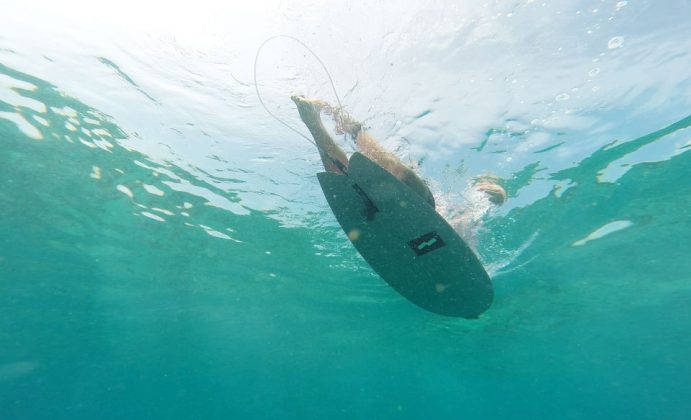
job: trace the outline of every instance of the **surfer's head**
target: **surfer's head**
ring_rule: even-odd
[[[507,194],[505,190],[498,182],[498,178],[490,175],[486,175],[475,179],[474,188],[487,194],[490,202],[498,206],[502,205],[507,200]]]

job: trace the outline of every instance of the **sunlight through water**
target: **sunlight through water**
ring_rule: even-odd
[[[474,2],[444,0],[432,3],[381,1],[138,2],[30,1],[4,3],[0,24],[0,419],[228,418],[544,418],[683,419],[691,409],[691,334],[691,154],[691,3],[599,0]],[[323,168],[317,148],[270,117],[255,94],[255,54],[264,41],[278,34],[294,37],[314,51],[330,73],[299,43],[283,37],[266,44],[256,67],[257,87],[269,111],[309,138],[290,95],[306,95],[337,105],[329,75],[346,111],[425,180],[435,195],[438,211],[473,248],[493,279],[494,304],[476,320],[438,316],[411,304],[377,276],[351,245],[363,232],[342,232],[315,177]],[[491,179],[505,189],[507,200],[498,206],[474,186]],[[350,154],[357,148],[349,137],[335,134],[336,142]],[[329,131],[339,127],[324,115]]]

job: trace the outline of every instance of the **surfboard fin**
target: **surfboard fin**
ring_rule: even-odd
[[[379,210],[366,193],[362,189],[358,184],[353,184],[353,187],[358,194],[362,199],[365,206],[362,212],[363,216],[369,221],[372,221]]]

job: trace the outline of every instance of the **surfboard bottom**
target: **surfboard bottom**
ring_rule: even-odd
[[[455,317],[476,318],[490,307],[493,299],[493,289],[489,277],[475,254],[446,221],[421,197],[382,168],[359,153],[354,153],[351,159],[347,176],[328,172],[319,173],[318,178],[327,200],[339,223],[360,254],[377,273],[392,287],[410,301],[425,309],[438,314]]]

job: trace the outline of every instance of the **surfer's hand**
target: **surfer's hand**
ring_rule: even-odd
[[[488,195],[489,201],[495,205],[500,206],[505,202],[507,198],[507,194],[503,187],[497,183],[490,179],[483,179],[476,183],[475,186],[476,189],[485,193]]]

